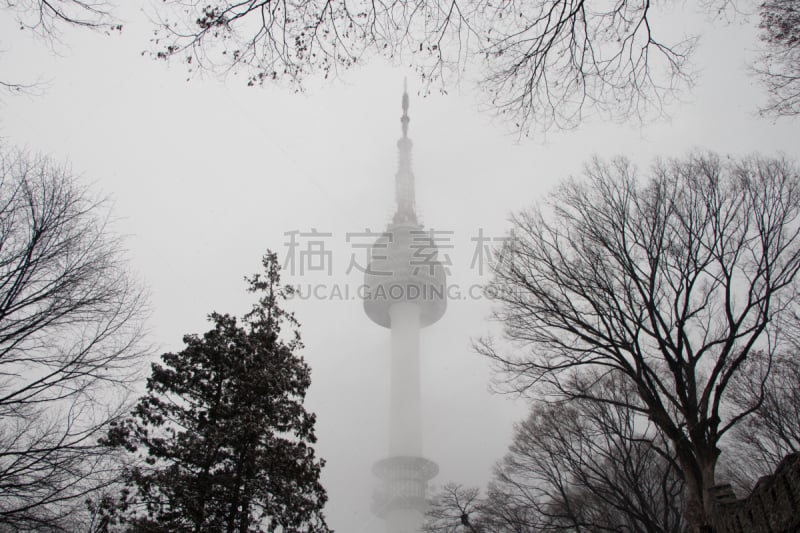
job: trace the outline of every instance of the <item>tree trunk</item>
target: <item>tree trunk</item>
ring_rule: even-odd
[[[241,469],[241,463],[237,467],[237,472],[236,474],[233,488],[233,492],[230,496],[228,517],[227,524],[227,533],[235,533],[236,529],[236,520],[239,513],[240,497]]]
[[[242,504],[241,517],[239,529],[239,533],[247,533],[249,530],[249,521],[250,517],[249,512],[250,504],[250,500],[249,496],[245,495]]]
[[[678,457],[685,480],[687,495],[684,514],[687,530],[692,533],[713,533],[713,503],[710,490],[715,483],[716,454],[712,454],[708,457],[700,457],[694,456],[685,449],[678,451]]]
[[[716,455],[712,460],[708,461],[701,467],[703,482],[703,508],[705,520],[704,529],[700,529],[703,533],[709,533],[714,531],[714,520],[713,509],[714,501],[710,490],[715,484]]]

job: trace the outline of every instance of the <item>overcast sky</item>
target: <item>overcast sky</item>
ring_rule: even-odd
[[[314,372],[307,406],[318,414],[318,453],[328,461],[322,478],[330,497],[326,513],[333,528],[344,533],[374,532],[380,527],[369,511],[371,492],[377,486],[369,467],[386,453],[389,334],[366,318],[355,292],[362,275],[350,262],[364,263],[364,238],[347,234],[382,231],[392,214],[403,77],[409,74],[411,127],[418,210],[426,226],[441,232],[451,264],[451,279],[463,299],[451,300],[445,318],[422,332],[424,453],[442,468],[433,485],[454,481],[470,485],[484,484],[507,446],[513,423],[526,412],[522,402],[488,393],[491,370],[470,348],[471,340],[490,331],[488,301],[470,297],[470,288],[489,279],[476,254],[477,240],[503,237],[509,213],[531,205],[563,177],[577,174],[588,157],[626,155],[645,169],[654,157],[682,156],[692,149],[709,149],[733,156],[752,153],[800,155],[800,120],[777,122],[758,118],[755,111],[762,97],[757,81],[747,75],[746,65],[757,44],[753,20],[740,16],[725,27],[706,28],[706,18],[681,5],[672,7],[670,32],[703,31],[695,63],[701,73],[696,88],[668,110],[672,118],[644,125],[615,125],[592,119],[575,131],[551,132],[546,139],[519,140],[504,123],[479,110],[479,99],[467,81],[446,95],[415,96],[413,73],[375,61],[332,81],[316,81],[301,95],[280,87],[247,88],[242,77],[186,79],[185,69],[143,56],[152,28],[134,1],[121,14],[126,25],[120,36],[68,31],[54,50],[28,39],[5,14],[0,20],[0,71],[6,79],[44,79],[44,94],[33,96],[0,95],[0,137],[6,142],[68,162],[94,189],[114,199],[115,230],[126,235],[131,264],[152,293],[151,335],[160,352],[181,349],[181,335],[207,330],[206,315],[213,310],[242,314],[250,304],[242,277],[256,271],[267,247],[289,262],[283,281],[299,284],[307,297],[309,284],[318,287],[316,295],[292,301],[305,343],[304,353]],[[298,253],[314,241],[331,253],[323,270],[310,270]],[[286,246],[295,231],[299,249]]]

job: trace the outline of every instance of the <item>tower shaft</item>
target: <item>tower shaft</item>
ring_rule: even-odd
[[[399,302],[392,305],[389,311],[391,323],[391,368],[390,397],[389,456],[421,456],[422,452],[420,381],[419,367],[420,363],[420,307],[414,302]]]

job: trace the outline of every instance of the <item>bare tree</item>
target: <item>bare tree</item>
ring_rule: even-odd
[[[682,532],[683,483],[669,443],[646,419],[628,408],[628,404],[636,404],[635,393],[620,380],[606,376],[602,385],[607,402],[576,400],[560,405],[535,405],[527,419],[516,425],[508,454],[497,465],[485,498],[478,499],[476,494],[465,489],[446,487],[433,506],[427,531],[447,533],[463,530],[446,528],[457,525],[456,518],[465,516],[477,531],[488,533],[525,533],[557,531],[678,533]]]
[[[766,86],[769,99],[761,112],[773,116],[792,116],[800,114],[800,2],[796,0],[766,0],[760,8],[762,39],[766,45],[766,50],[756,68]]]
[[[96,443],[111,422],[124,413],[126,387],[135,375],[136,366],[144,352],[142,333],[143,294],[126,270],[119,241],[108,232],[105,205],[77,185],[67,170],[39,157],[0,146],[0,526],[19,530],[55,531],[69,514],[84,508],[83,496],[109,480],[108,451]]]
[[[441,82],[442,90],[471,63],[482,63],[480,83],[493,107],[505,114],[524,131],[530,128],[571,127],[580,122],[586,104],[615,119],[660,112],[663,101],[692,80],[686,63],[696,39],[691,38],[668,43],[661,41],[653,29],[651,3],[647,0],[631,0],[590,6],[582,0],[492,2],[488,0],[425,0],[381,2],[333,0],[305,0],[294,3],[278,1],[170,0],[162,15],[161,30],[154,40],[158,57],[179,56],[193,68],[222,72],[240,69],[247,74],[249,85],[284,79],[299,88],[306,75],[319,73],[325,77],[379,55],[417,68],[428,91],[432,82]]]
[[[497,318],[503,323],[505,335],[516,347],[506,353],[486,338],[478,349],[496,363],[508,389],[556,398],[608,402],[593,376],[614,373],[627,380],[637,397],[635,403],[623,402],[624,407],[647,417],[672,445],[686,488],[685,522],[695,531],[711,522],[709,488],[714,485],[721,438],[755,409],[724,407],[731,381],[739,376],[756,349],[769,359],[775,352],[780,331],[776,324],[792,298],[791,284],[800,266],[800,193],[797,167],[785,160],[754,157],[739,161],[722,161],[714,155],[691,155],[687,159],[655,163],[649,180],[640,183],[635,167],[621,158],[609,164],[596,160],[585,169],[586,179],[566,181],[544,204],[513,218],[516,239],[505,252],[488,289],[498,300]]]
[[[466,488],[454,483],[449,483],[442,488],[433,499],[432,504],[426,515],[426,522],[422,530],[428,533],[458,533],[462,532],[477,533],[484,533],[480,526],[473,525],[470,521],[475,519],[476,514],[481,513],[482,504],[479,494],[479,490],[475,488]]]
[[[637,404],[634,391],[628,390],[622,381],[606,375],[601,386],[606,402],[578,400],[568,404],[534,409],[529,418],[517,427],[510,452],[498,466],[489,499],[502,508],[512,506],[536,509],[541,517],[537,531],[581,530],[600,532],[680,533],[683,529],[682,519],[683,486],[673,453],[661,433],[628,406]]]

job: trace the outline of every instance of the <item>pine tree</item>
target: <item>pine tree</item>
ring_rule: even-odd
[[[318,478],[324,461],[315,459],[315,416],[304,409],[303,401],[310,382],[310,368],[296,352],[302,347],[294,317],[278,306],[288,293],[279,283],[279,265],[275,253],[267,253],[262,261],[266,272],[247,279],[249,292],[260,294],[259,300],[240,322],[232,315],[213,313],[209,317],[214,326],[201,337],[192,334],[184,337],[185,348],[180,352],[162,354],[162,364],[153,363],[146,394],[140,399],[127,423],[116,426],[109,434],[108,445],[123,445],[144,459],[126,470],[126,484],[135,491],[129,523],[132,531],[209,532],[329,532],[321,510],[328,497]],[[283,324],[293,328],[292,340],[284,341],[279,334]]]

